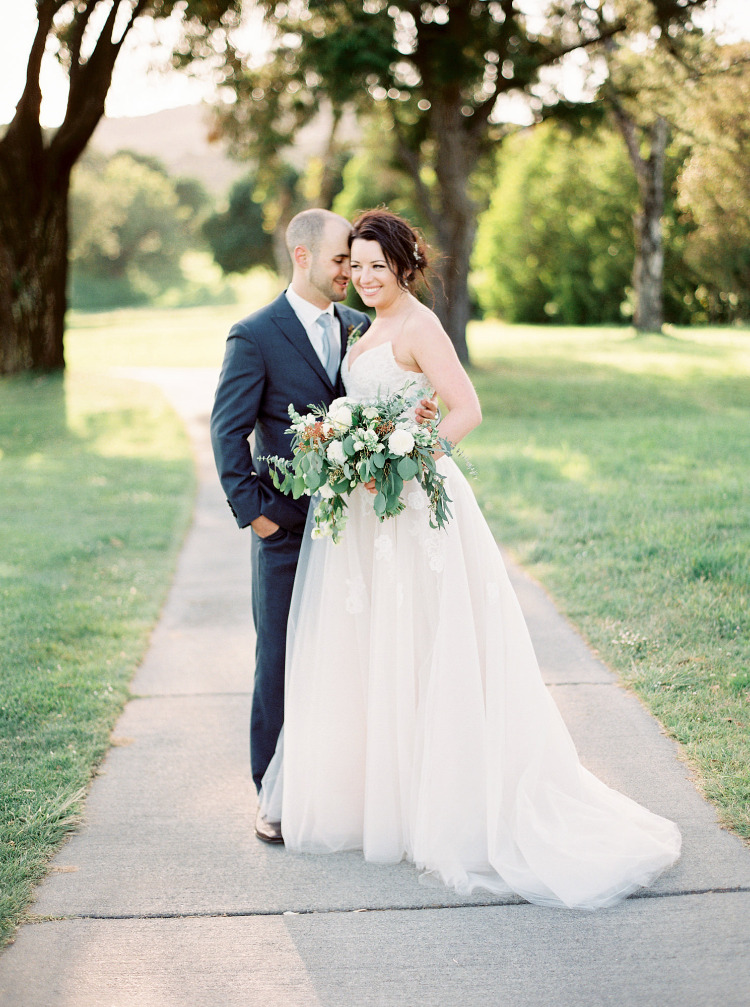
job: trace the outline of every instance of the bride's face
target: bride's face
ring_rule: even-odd
[[[380,244],[376,241],[357,238],[353,241],[351,249],[351,272],[353,285],[367,307],[382,308],[392,303],[402,292],[396,276],[386,259]]]

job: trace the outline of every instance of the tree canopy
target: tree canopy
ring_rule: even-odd
[[[104,307],[142,302],[184,282],[180,261],[185,251],[201,243],[199,226],[207,206],[208,196],[200,183],[192,179],[172,179],[157,160],[122,150],[111,157],[87,151],[76,165],[71,192],[71,232],[70,251],[72,304],[79,307]]]
[[[730,321],[750,315],[750,130],[747,113],[750,102],[750,45],[740,44],[724,48],[718,55],[716,71],[698,81],[695,98],[685,110],[684,127],[691,137],[691,152],[678,183],[679,204],[696,226],[687,243],[687,260],[705,280],[697,294],[710,319]]]
[[[522,100],[533,119],[570,108],[547,73],[574,51],[593,48],[631,27],[668,38],[704,0],[554,0],[536,14],[519,0],[440,0],[428,3],[417,0],[344,2],[340,0],[300,0],[296,3],[259,3],[275,35],[270,59],[260,68],[249,67],[241,52],[229,47],[227,85],[233,89],[235,102],[224,110],[223,124],[239,149],[252,154],[261,164],[277,153],[326,101],[334,109],[334,127],[349,104],[366,114],[377,107],[386,115],[400,164],[411,180],[417,203],[441,254],[442,286],[437,308],[462,358],[467,359],[464,331],[469,315],[467,278],[479,206],[471,182],[477,167],[509,130],[502,100]]]

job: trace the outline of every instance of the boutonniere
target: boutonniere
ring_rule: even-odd
[[[362,325],[361,323],[356,326],[350,324],[347,328],[347,336],[346,349],[348,350],[355,344],[362,334]]]

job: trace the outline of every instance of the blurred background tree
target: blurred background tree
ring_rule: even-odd
[[[153,159],[122,151],[110,158],[94,153],[84,155],[74,173],[71,194],[71,300],[78,307],[89,308],[148,303],[171,286],[178,286],[185,280],[180,264],[185,250],[201,244],[200,219],[210,200],[205,190],[196,180],[171,179],[161,165]]]
[[[691,138],[690,151],[677,183],[679,205],[693,226],[686,242],[686,258],[698,281],[695,293],[695,315],[710,322],[731,322],[750,318],[750,117],[750,45],[746,43],[723,47],[716,55],[716,70],[701,79],[693,101],[686,107],[684,125]]]
[[[387,3],[382,0],[348,3],[337,0],[309,0],[297,4],[261,3],[275,39],[270,59],[260,68],[249,67],[235,47],[229,49],[227,86],[232,88],[234,101],[221,114],[222,126],[242,149],[262,161],[265,151],[278,151],[327,102],[333,110],[334,132],[348,105],[365,114],[378,104],[390,120],[398,161],[412,183],[416,203],[440,252],[441,280],[436,307],[463,361],[469,359],[464,334],[470,311],[468,275],[480,203],[475,198],[481,187],[472,179],[485,168],[487,157],[508,132],[497,102],[503,95],[523,100],[538,121],[553,110],[568,111],[568,105],[544,73],[571,53],[594,47],[626,30],[631,19],[640,31],[642,22],[669,38],[704,0],[621,0],[612,4],[587,0],[559,0],[537,13],[525,13],[514,0],[487,3],[456,1]]]
[[[230,191],[227,208],[211,214],[203,223],[203,232],[208,242],[215,260],[224,273],[244,272],[256,265],[275,266],[272,237],[264,229],[264,214],[262,204],[254,198],[257,186],[256,173],[249,173],[233,184]]]
[[[489,209],[481,216],[475,253],[473,281],[483,310],[512,322],[572,324],[621,323],[623,302],[633,263],[633,229],[630,209],[638,194],[620,138],[602,126],[593,134],[575,135],[558,124],[548,122],[508,139],[497,156],[497,175]]]
[[[149,301],[178,303],[186,269],[178,253],[206,241],[225,275],[271,264],[281,279],[289,272],[283,232],[294,213],[308,205],[332,207],[349,218],[367,206],[386,204],[422,228],[434,246],[441,282],[434,283],[435,304],[463,359],[467,359],[464,331],[470,312],[480,308],[509,319],[560,322],[634,321],[641,329],[657,329],[666,321],[735,321],[750,313],[750,231],[747,164],[748,47],[722,44],[693,18],[710,0],[556,0],[533,7],[518,0],[407,2],[319,0],[260,4],[272,38],[267,60],[253,63],[242,49],[239,0],[80,0],[38,0],[39,29],[30,56],[27,83],[16,114],[0,142],[0,372],[62,366],[70,174],[100,117],[116,57],[135,19],[176,16],[183,28],[173,60],[185,70],[205,61],[225,88],[215,124],[249,172],[216,208],[193,180],[169,178],[160,164],[135,153],[83,164],[73,191],[72,296],[78,307]],[[55,132],[39,126],[39,68],[45,45],[54,47],[72,82],[64,124]],[[471,265],[475,295],[467,284]]]
[[[633,210],[638,200],[637,184],[620,137],[605,121],[581,130],[551,121],[509,137],[497,154],[496,176],[488,210],[481,215],[473,261],[472,283],[483,311],[511,322],[569,324],[620,324],[631,319],[634,308],[632,277],[635,256]],[[686,237],[691,228],[676,206],[674,183],[686,157],[685,147],[673,142],[666,153],[665,188],[667,192],[662,222],[666,263],[664,292],[667,321],[686,324],[690,319],[689,301],[697,281],[685,258]]]
[[[206,56],[206,41],[239,23],[241,0],[37,0],[37,30],[29,56],[26,83],[14,117],[0,140],[0,320],[0,374],[63,367],[69,232],[68,205],[71,171],[82,154],[102,116],[115,64],[129,33],[139,17],[162,19],[179,10],[192,39],[191,59]],[[40,75],[43,56],[49,45],[67,72],[70,85],[65,119],[58,129],[46,134],[40,123],[41,99]]]
[[[603,47],[606,74],[598,94],[623,140],[637,186],[633,217],[634,247],[632,279],[633,323],[639,332],[660,332],[664,321],[664,281],[665,271],[664,222],[666,204],[669,197],[666,173],[668,147],[673,136],[679,131],[686,104],[685,90],[703,71],[709,41],[690,19],[663,24],[657,15],[655,22],[642,4],[632,7],[629,32],[607,40]]]

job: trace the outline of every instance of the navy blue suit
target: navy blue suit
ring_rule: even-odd
[[[235,324],[230,331],[211,418],[211,436],[217,468],[230,507],[240,528],[245,528],[261,514],[280,526],[278,531],[263,540],[252,534],[252,580],[253,614],[257,638],[250,739],[253,779],[258,787],[274,751],[283,720],[284,676],[286,629],[293,584],[309,502],[307,496],[296,501],[274,489],[264,456],[291,457],[289,403],[304,414],[309,404],[328,404],[343,392],[340,377],[332,384],[295,312],[283,293],[274,302]],[[351,327],[364,332],[370,323],[368,316],[342,305],[334,306],[341,325],[342,359]],[[253,453],[247,438],[255,432]]]

